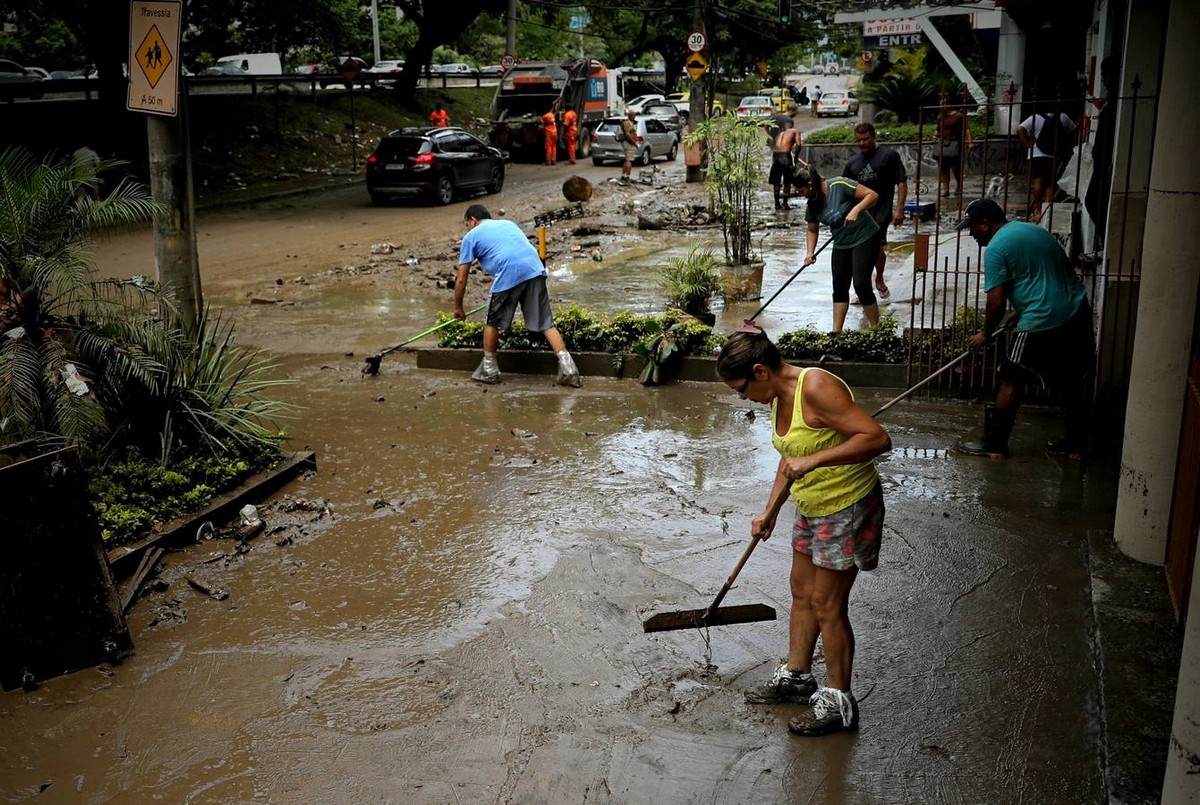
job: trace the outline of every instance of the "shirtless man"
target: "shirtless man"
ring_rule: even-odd
[[[769,175],[769,183],[773,186],[775,210],[788,209],[791,192],[795,157],[800,153],[801,137],[794,127],[794,121],[789,117],[784,117],[781,121],[781,129],[774,139],[772,146],[772,162]],[[781,184],[785,189],[781,198]]]

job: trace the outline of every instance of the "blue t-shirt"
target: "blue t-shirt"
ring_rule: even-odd
[[[985,292],[1006,283],[1011,283],[1009,299],[1019,317],[1016,330],[1028,332],[1044,331],[1067,323],[1079,309],[1087,296],[1083,283],[1073,270],[1063,249],[1055,237],[1043,228],[1026,222],[1009,222],[1000,227],[984,251]]]
[[[507,220],[483,219],[464,236],[460,250],[459,264],[469,264],[478,260],[484,271],[493,276],[492,293],[499,293],[510,289],[532,278],[547,274],[537,251],[517,224]]]
[[[824,206],[819,213],[814,213],[811,203],[806,210],[806,221],[826,224],[830,228],[833,249],[848,249],[862,244],[878,232],[879,226],[868,210],[859,216],[856,222],[849,226],[845,225],[845,216],[858,202],[856,194],[858,182],[842,177],[835,177],[827,180],[828,197]]]

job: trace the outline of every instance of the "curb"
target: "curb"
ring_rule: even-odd
[[[848,362],[830,362],[821,366],[854,387],[867,388],[904,389],[907,383],[907,367],[903,364],[887,364]],[[640,355],[584,352],[571,354],[584,377],[638,378],[647,360]],[[555,375],[558,368],[557,357],[548,351],[501,351],[496,354],[501,372],[515,374]],[[479,363],[481,352],[477,349],[428,348],[417,350],[417,368],[472,372]],[[716,374],[716,358],[709,356],[684,356],[666,373],[670,381],[720,382]],[[816,361],[790,361],[801,367],[819,366]]]

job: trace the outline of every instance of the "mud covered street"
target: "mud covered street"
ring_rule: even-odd
[[[773,605],[782,619],[710,630],[644,634],[640,622],[652,613],[708,606],[741,553],[776,466],[767,413],[714,383],[681,382],[648,389],[628,380],[585,378],[582,390],[557,387],[549,376],[509,374],[498,387],[474,385],[467,374],[417,369],[412,354],[389,354],[379,377],[362,377],[362,355],[423,328],[453,297],[436,283],[451,277],[464,206],[370,208],[361,186],[255,209],[201,215],[200,249],[206,298],[236,320],[244,342],[273,349],[292,383],[280,393],[303,408],[288,428],[292,447],[316,450],[318,468],[260,506],[267,529],[239,550],[231,540],[209,540],[165,558],[156,585],[130,611],[133,658],[0,696],[0,800],[12,802],[764,803],[1095,802],[1104,799],[1090,624],[1087,532],[1111,521],[1111,468],[1059,465],[1039,449],[1058,425],[1054,411],[1023,411],[1009,462],[966,459],[948,449],[978,424],[978,409],[963,403],[922,401],[896,406],[883,420],[895,447],[880,463],[888,509],[880,567],[859,577],[850,605],[858,646],[853,687],[863,709],[860,732],[802,740],[786,731],[801,706],[751,707],[742,693],[767,678],[785,651],[790,551],[784,526],[757,550],[724,603]],[[564,171],[517,165],[503,194],[483,201],[521,221],[557,203]],[[598,188],[586,223],[608,228],[604,250],[662,235],[632,231],[628,193],[602,181],[620,170],[579,165]],[[98,258],[108,274],[154,273],[143,232],[106,242]],[[672,204],[689,203],[680,160],[655,192]],[[858,389],[859,401],[871,411],[896,391]],[[618,301],[643,289],[626,278],[603,291]],[[185,581],[189,573],[229,595],[220,601]],[[377,243],[396,244],[392,255],[370,255]],[[483,300],[483,278],[468,297]]]

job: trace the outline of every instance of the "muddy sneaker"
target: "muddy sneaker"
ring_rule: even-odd
[[[571,356],[567,350],[564,350],[557,354],[559,361],[559,366],[556,381],[559,385],[569,386],[580,388],[582,384],[579,371]]]
[[[785,663],[777,669],[771,679],[764,684],[745,692],[745,701],[754,704],[771,704],[791,702],[806,703],[818,687],[812,673],[794,672],[788,670]]]
[[[812,708],[811,714],[789,721],[788,728],[793,734],[805,736],[818,736],[844,730],[857,730],[859,723],[859,712],[857,702],[852,694],[828,687],[822,687],[813,694],[810,700]]]
[[[472,379],[478,382],[488,384],[494,384],[499,382],[501,377],[496,359],[494,354],[485,354],[483,359],[472,375]]]

